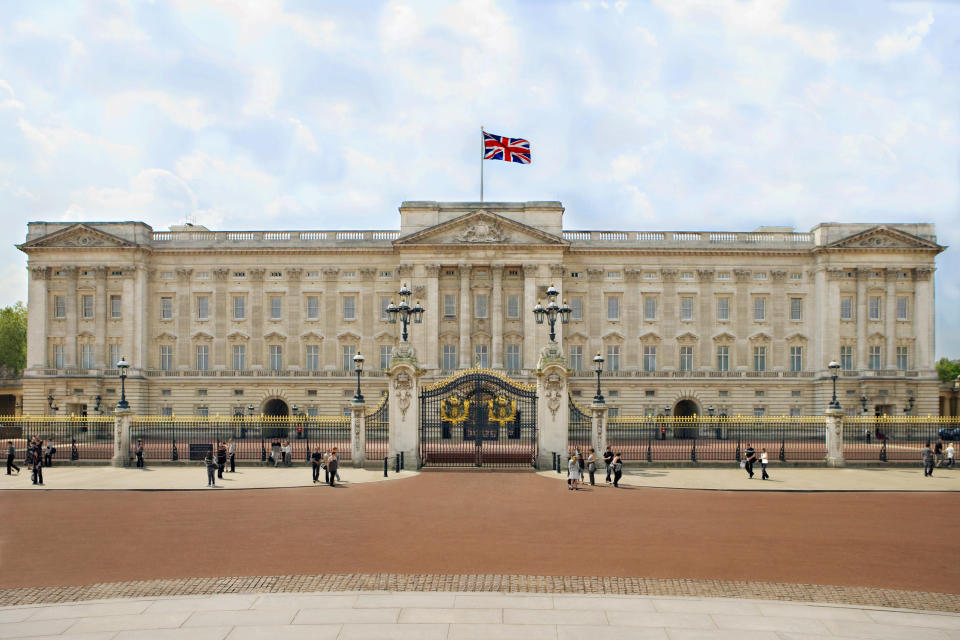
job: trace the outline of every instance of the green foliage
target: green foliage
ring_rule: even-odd
[[[20,301],[14,305],[0,309],[0,375],[13,375],[18,374],[26,367],[27,331],[27,309]]]
[[[945,358],[941,358],[936,364],[936,368],[938,373],[939,379],[944,382],[954,381],[960,373],[960,359],[952,360]]]

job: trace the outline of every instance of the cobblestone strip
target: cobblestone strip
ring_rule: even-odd
[[[323,575],[228,577],[134,581],[73,586],[11,589],[0,591],[0,606],[70,602],[101,599],[245,593],[369,591],[470,592],[632,595],[658,596],[723,597],[857,605],[940,611],[960,613],[960,594],[937,593],[864,587],[682,579],[510,575],[486,574],[456,575],[431,574],[339,574]]]

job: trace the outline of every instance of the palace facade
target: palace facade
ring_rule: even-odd
[[[612,414],[687,414],[768,415],[821,413],[831,398],[830,360],[839,361],[838,399],[847,413],[934,414],[940,409],[934,362],[934,259],[940,251],[932,224],[819,224],[807,233],[770,226],[747,232],[563,230],[560,202],[446,203],[413,201],[400,205],[400,231],[214,231],[190,225],[157,232],[143,222],[31,222],[22,249],[28,256],[29,283],[28,366],[23,378],[23,414],[108,412],[119,400],[120,382],[115,364],[123,355],[130,363],[125,391],[135,413],[221,416],[253,412],[339,414],[348,408],[356,386],[352,358],[357,351],[364,355],[363,391],[368,400],[386,391],[391,354],[399,339],[400,325],[389,323],[385,309],[405,282],[424,307],[423,323],[410,326],[410,338],[427,383],[461,369],[487,366],[529,383],[550,329],[536,323],[532,310],[552,283],[572,310],[570,321],[556,328],[570,371],[570,392],[588,402],[595,392],[594,354],[604,357],[602,384]]]

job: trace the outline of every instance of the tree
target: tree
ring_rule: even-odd
[[[959,374],[960,376],[960,359],[951,360],[947,358],[941,358],[936,364],[936,368],[940,380],[944,382],[950,382],[956,379]]]
[[[19,374],[26,366],[27,328],[27,309],[20,301],[14,305],[0,309],[0,374],[11,375]]]

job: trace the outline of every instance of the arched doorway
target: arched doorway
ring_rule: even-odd
[[[289,410],[288,406],[284,400],[277,398],[272,398],[264,403],[262,414],[266,416],[272,416],[285,417],[289,415]]]
[[[679,418],[690,417],[701,413],[698,403],[690,399],[684,399],[677,402],[673,411],[673,415]],[[681,423],[674,425],[673,433],[675,438],[695,438],[699,429],[691,423]]]
[[[289,409],[287,404],[284,400],[277,398],[273,398],[266,401],[263,406],[262,415],[270,417],[287,417],[289,414]],[[262,433],[264,438],[276,438],[285,439],[289,438],[289,432],[288,425],[282,422],[266,422],[263,426]]]

